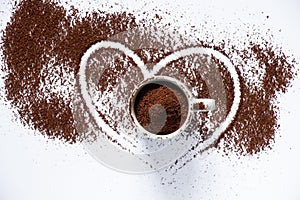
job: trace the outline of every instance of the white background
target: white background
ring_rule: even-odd
[[[83,150],[81,145],[67,145],[57,141],[50,141],[31,130],[26,129],[14,121],[13,113],[1,102],[0,111],[0,200],[36,200],[89,199],[156,200],[172,199],[176,200],[195,199],[231,199],[245,200],[249,199],[300,200],[300,137],[299,130],[300,108],[299,104],[300,94],[300,79],[298,78],[288,92],[281,97],[280,132],[276,137],[276,141],[272,149],[257,156],[242,157],[239,159],[233,155],[226,157],[216,151],[204,158],[194,160],[174,176],[167,173],[158,173],[143,175],[131,175],[119,173],[105,167],[98,163]],[[259,24],[264,24],[276,32],[275,37],[287,52],[293,53],[299,61],[300,55],[300,1],[295,1],[220,1],[163,1],[159,2],[124,0],[112,9],[131,10],[149,10],[156,7],[177,12],[167,20],[174,20],[181,13],[184,17],[176,23],[185,23],[187,19],[197,28],[199,18],[208,17],[218,22],[238,21]],[[1,29],[10,18],[9,4],[1,0]],[[96,5],[96,3],[86,4],[82,2],[72,1],[69,2],[82,8]],[[161,176],[173,181],[173,184],[161,185]],[[111,3],[102,2],[102,9],[107,10]],[[267,15],[271,18],[264,20]],[[281,33],[277,32],[281,28]]]

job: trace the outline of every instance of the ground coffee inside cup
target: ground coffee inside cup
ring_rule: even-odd
[[[180,128],[185,121],[187,117],[188,109],[188,103],[186,98],[182,91],[176,86],[171,87],[164,85],[153,83],[151,83],[144,86],[138,93],[135,100],[134,110],[136,117],[137,121],[148,131],[155,134],[161,135],[165,135],[170,134],[174,132]]]

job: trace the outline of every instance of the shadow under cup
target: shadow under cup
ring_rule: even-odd
[[[133,93],[130,102],[130,111],[131,117],[134,123],[144,135],[154,139],[164,139],[171,138],[185,129],[188,125],[191,119],[192,112],[196,111],[205,112],[212,111],[215,107],[215,101],[212,99],[197,99],[193,97],[191,93],[184,84],[173,78],[162,76],[158,77],[153,77],[142,82]]]

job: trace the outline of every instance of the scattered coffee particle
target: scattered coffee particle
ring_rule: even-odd
[[[135,102],[134,108],[136,117],[139,123],[148,131],[155,134],[161,135],[165,135],[170,134],[178,130],[185,121],[187,117],[188,107],[187,99],[177,86],[174,85],[172,88],[168,86],[154,83],[151,83],[144,86],[138,93]]]
[[[207,108],[206,107],[204,103],[200,102],[194,105],[195,109],[199,110],[203,110]]]

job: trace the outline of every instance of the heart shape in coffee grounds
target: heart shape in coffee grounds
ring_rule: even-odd
[[[240,87],[238,75],[234,67],[229,59],[221,53],[217,51],[210,48],[198,47],[193,47],[177,51],[167,56],[156,64],[155,65],[152,70],[148,69],[140,57],[126,46],[120,43],[111,41],[102,41],[95,44],[88,49],[83,56],[81,60],[79,74],[78,72],[81,93],[87,107],[90,113],[95,120],[99,128],[106,131],[108,133],[114,133],[114,131],[98,114],[89,93],[88,89],[88,85],[86,81],[86,69],[87,63],[91,54],[93,54],[96,50],[109,48],[112,49],[116,49],[123,52],[125,55],[130,57],[133,61],[141,70],[144,79],[154,78],[158,72],[169,63],[182,57],[187,56],[194,54],[201,54],[212,55],[219,60],[224,63],[228,70],[233,80],[234,86],[234,97],[232,105],[229,113],[226,118],[208,139],[204,141],[202,145],[202,149],[205,149],[212,145],[219,137],[222,132],[226,130],[226,129],[234,118],[238,109],[240,98]],[[117,134],[111,134],[110,137],[124,137]]]

